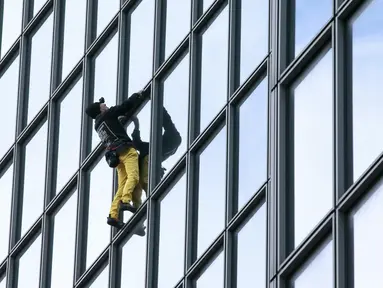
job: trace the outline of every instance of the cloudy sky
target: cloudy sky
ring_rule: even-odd
[[[308,73],[294,84],[295,196],[295,246],[300,243],[333,206],[333,51],[330,46]],[[383,65],[382,48],[383,0],[374,0],[351,24],[353,52],[353,111],[354,179],[358,178],[382,151],[383,138],[377,132],[382,121],[380,83]],[[239,196],[240,210],[266,180],[267,122],[267,80],[263,80],[240,107]],[[224,127],[200,156],[198,256],[204,253],[224,227],[225,203],[225,187],[226,127]],[[203,35],[202,73],[201,128],[205,129],[225,104],[227,95],[228,35],[229,10],[227,6]],[[186,175],[184,175],[161,203],[159,288],[173,287],[183,276],[186,193]],[[383,283],[378,277],[379,245],[383,239],[382,233],[368,230],[383,215],[379,206],[383,194],[379,184],[373,196],[353,214],[355,239],[355,287],[363,287],[367,278],[376,283]],[[91,174],[89,220],[87,267],[88,269],[110,242],[110,227],[105,223],[111,201],[113,172],[102,158]],[[57,194],[78,169],[83,78],[80,79],[60,104],[60,125]],[[154,0],[144,0],[132,14],[130,60],[129,89],[126,96],[143,88],[151,79],[154,13]],[[266,208],[264,204],[238,234],[238,288],[247,287],[249,282],[260,288],[265,282]],[[242,0],[240,80],[242,84],[267,54],[268,0]],[[28,231],[43,211],[43,202],[47,128],[45,123],[27,146],[24,197],[22,224],[22,236]],[[68,287],[72,284],[77,198],[77,190],[55,217],[54,250],[52,268],[52,287]],[[53,19],[52,13],[32,39],[32,51],[28,122],[34,118],[49,98],[49,92]],[[164,103],[182,137],[183,141],[176,154],[162,164],[169,171],[186,151],[189,80],[189,53],[164,82]],[[66,0],[63,77],[67,76],[84,54],[84,43],[86,0]],[[332,16],[332,0],[296,0],[296,54],[297,56]],[[95,99],[104,96],[108,105],[116,104],[118,52],[118,32],[95,60]],[[0,117],[6,123],[0,145],[0,160],[9,149],[14,141],[19,60],[18,56],[0,78],[0,94],[6,106]],[[295,287],[332,287],[332,243],[331,238],[313,259],[294,277]],[[123,247],[122,287],[144,287],[145,279],[146,239],[135,236]],[[166,58],[171,54],[190,29],[190,1],[167,0]],[[13,165],[8,170],[0,172],[0,264],[7,255]],[[20,35],[22,0],[5,0],[1,58]],[[21,259],[19,287],[34,287],[38,282],[41,237],[38,237]],[[224,257],[223,252],[198,280],[197,288],[222,287]],[[99,0],[97,35],[101,34],[119,8],[119,1]],[[150,129],[150,102],[139,114],[142,138],[149,141]],[[107,287],[109,267],[94,282],[92,287]],[[34,16],[44,4],[44,0],[34,0]],[[93,132],[92,148],[99,144],[97,135]],[[214,0],[204,0],[204,12]],[[131,213],[125,213],[125,221],[129,219]],[[5,287],[5,278],[0,284],[1,288]]]

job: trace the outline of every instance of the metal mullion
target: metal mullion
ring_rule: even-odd
[[[240,61],[241,55],[240,51],[241,41],[241,1],[235,0],[229,0],[228,7],[229,5],[229,41],[228,58],[229,62],[228,69],[228,91],[227,96],[229,100],[233,94],[239,86],[240,82]]]
[[[9,163],[12,162],[10,163],[14,162],[10,159],[12,158],[13,160],[14,150],[15,144],[12,144],[12,145],[9,149],[4,155],[3,158],[0,158],[0,177],[1,179],[2,172],[7,170],[9,167]]]
[[[3,75],[12,64],[16,57],[19,56],[20,52],[19,52],[21,44],[20,45],[21,40],[21,36],[19,36],[17,40],[12,47],[10,47],[6,54],[0,59],[0,79]]]
[[[335,217],[336,224],[335,239],[335,246],[336,252],[335,257],[336,269],[334,275],[336,275],[335,280],[336,281],[334,287],[339,288],[354,287],[353,278],[354,273],[353,268],[354,263],[352,255],[353,251],[353,237],[350,224],[351,220],[347,217],[349,216],[338,210]]]
[[[294,58],[295,42],[295,0],[277,0],[279,5],[278,16],[278,31],[279,29],[278,38],[278,68],[276,72],[279,76],[289,65]]]
[[[77,288],[90,287],[91,285],[98,277],[104,270],[108,265],[109,261],[109,245],[99,256],[99,257],[92,266],[88,268],[88,269],[84,275],[83,274],[79,280],[78,278],[75,282],[74,288]]]
[[[87,51],[91,46],[93,42],[96,38],[97,30],[97,24],[98,0],[88,0],[87,3],[87,11],[86,15],[87,19],[86,21],[85,46],[85,51]]]
[[[46,3],[36,15],[32,18],[30,20],[26,25],[22,33],[22,36],[26,35],[29,36],[33,35],[44,23],[47,18],[51,15],[53,9],[54,1],[52,0],[48,0]],[[32,17],[33,11],[33,4],[32,7],[29,7],[30,10],[25,12],[27,13],[31,13],[31,17]]]
[[[3,40],[2,38],[3,24],[4,4],[4,0],[0,0],[0,56],[2,51],[1,52],[2,40]],[[0,58],[1,60],[1,55]]]
[[[54,224],[54,216],[51,216],[44,214],[42,221],[42,234],[41,232],[42,240],[41,254],[40,273],[40,286],[38,287],[45,288],[49,288],[51,284],[52,261],[53,251]]]

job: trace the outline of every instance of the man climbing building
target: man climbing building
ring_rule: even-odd
[[[135,93],[121,104],[107,108],[103,97],[99,101],[89,105],[86,109],[86,114],[90,117],[95,120],[94,128],[97,132],[106,150],[105,157],[108,163],[111,168],[117,168],[118,180],[118,188],[111,206],[109,216],[106,223],[119,229],[125,224],[119,218],[119,211],[123,210],[136,211],[131,203],[132,199],[132,193],[135,187],[139,182],[138,153],[133,144],[132,140],[127,134],[125,129],[121,124],[118,117],[124,115],[129,111],[135,110],[146,97],[142,92]]]
[[[130,118],[133,122],[135,127],[131,135],[132,136],[133,144],[140,153],[139,158],[139,169],[140,173],[139,178],[139,182],[133,192],[132,201],[135,208],[138,209],[142,202],[141,197],[143,189],[147,197],[148,179],[149,148],[149,143],[145,141],[142,141],[140,134],[139,121],[136,116],[129,116],[131,117],[125,115],[124,118],[121,118],[122,123],[126,123]],[[173,123],[169,114],[165,108],[163,108],[163,120],[162,126],[164,130],[162,137],[162,145],[161,162],[165,161],[171,156],[175,154],[182,141],[181,135],[176,128],[174,123]],[[165,171],[165,167],[161,167],[161,179],[163,176]]]

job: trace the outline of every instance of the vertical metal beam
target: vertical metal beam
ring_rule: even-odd
[[[1,56],[2,51],[1,50],[3,40],[2,37],[3,27],[4,11],[4,0],[0,0],[0,61],[2,57]]]
[[[270,60],[268,67],[269,86],[272,90],[277,84],[278,79],[279,55],[278,49],[279,47],[279,27],[278,23],[279,17],[278,18],[279,12],[279,0],[270,0],[269,13],[270,14],[269,21],[269,42]]]
[[[279,0],[279,16],[278,27],[280,32],[278,36],[279,40],[279,50],[279,61],[278,74],[280,75],[289,64],[294,58],[295,42],[295,0]]]
[[[241,56],[240,52],[241,40],[241,4],[242,0],[229,0],[229,49],[228,81],[228,91],[227,96],[229,100],[231,96],[239,86],[240,82],[240,63]]]
[[[39,287],[43,288],[47,288],[51,287],[51,283],[52,261],[53,252],[54,222],[54,216],[51,216],[44,213],[42,224],[42,245],[41,252],[40,285]]]
[[[225,232],[224,251],[224,287],[229,288],[237,287],[237,273],[238,269],[237,264],[238,239],[238,234],[234,231],[229,231],[228,228]]]

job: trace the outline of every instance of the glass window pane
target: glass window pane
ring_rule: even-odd
[[[202,132],[224,106],[227,100],[227,78],[228,56],[228,8],[226,7],[207,30],[202,37],[202,59],[201,82],[201,120],[200,131]]]
[[[94,101],[98,101],[101,97],[105,97],[105,102],[109,107],[115,105],[116,105],[117,89],[117,77],[118,55],[118,33],[116,33],[111,40],[103,50],[98,56],[95,61],[95,70],[94,93]],[[93,129],[92,150],[100,143],[100,140],[97,133]]]
[[[146,236],[142,237],[141,236],[133,235],[126,244],[122,247],[122,264],[121,271],[123,271],[121,279],[121,287],[145,287],[146,269],[146,250],[147,240]],[[146,219],[143,223],[144,226],[147,227],[147,222]]]
[[[32,38],[31,49],[31,59],[30,76],[29,91],[28,114],[28,123],[35,117],[37,113],[49,99],[50,93],[51,62],[53,26],[53,15],[52,13]]]
[[[208,10],[215,0],[202,0],[203,4],[203,13],[204,13]]]
[[[297,246],[318,223],[332,207],[333,189],[333,122],[332,71],[332,51],[330,50],[305,77],[294,90],[294,162],[294,186],[295,194],[294,199],[295,221],[295,245]],[[314,183],[322,183],[318,186]]]
[[[190,29],[191,1],[189,0],[180,1],[178,0],[167,0],[166,7],[167,10],[166,15],[166,32],[165,55],[165,59],[168,57],[186,36]]]
[[[109,167],[102,157],[100,161],[90,173],[90,184],[88,228],[88,232],[87,239],[88,237],[87,253],[86,268],[87,270],[110,242],[110,232],[111,226],[107,225],[107,220],[112,200],[114,170]],[[97,238],[97,242],[93,240]]]
[[[316,35],[324,27],[326,23],[331,17],[333,13],[333,0],[295,0],[295,6],[296,10],[295,15],[295,56],[297,56],[302,50]]]
[[[38,13],[45,4],[48,1],[46,0],[34,0],[34,4],[33,15],[34,17],[37,13],[38,15]]]
[[[120,1],[118,0],[98,0],[97,24],[97,36],[99,36],[108,25],[117,13],[119,11],[120,5]]]
[[[82,88],[83,82],[81,78],[59,105],[60,113],[59,136],[58,150],[57,177],[56,194],[64,187],[67,182],[79,167],[80,137],[81,130],[82,96]]]
[[[186,176],[184,175],[172,189],[169,193],[160,203],[160,209],[161,213],[160,220],[159,262],[158,283],[158,288],[174,287],[177,282],[181,279],[184,272],[185,228],[186,200]]]
[[[155,1],[142,1],[139,5],[133,12],[131,16],[130,42],[129,73],[129,77],[128,96],[144,88],[151,78],[152,74],[153,43],[154,21],[154,7]]]
[[[238,254],[237,259],[238,263],[237,272],[237,288],[248,288],[251,282],[253,287],[265,287],[266,283],[266,260],[267,262],[266,253],[267,248],[266,245],[266,205],[265,203],[238,233]]]
[[[40,266],[41,258],[40,254],[41,252],[41,236],[40,234],[30,247],[25,252],[21,257],[19,261],[18,282],[18,287],[39,287]]]
[[[214,261],[198,279],[196,284],[196,288],[203,288],[220,287],[224,287],[224,256],[222,252],[220,254]]]
[[[313,288],[321,288],[326,287],[330,288],[334,286],[333,283],[333,241],[328,241],[325,245],[310,258],[308,262],[304,264],[304,265],[297,274],[293,276],[292,282],[295,288],[304,288],[308,287]]]
[[[0,232],[1,230],[0,239],[0,264],[5,259],[8,253],[10,223],[12,194],[13,180],[13,164],[10,168],[1,175],[0,182]]]
[[[238,211],[244,206],[263,184],[267,178],[267,150],[268,108],[268,101],[267,80],[264,80],[251,94],[239,108],[239,164]]]
[[[9,149],[15,141],[16,118],[17,106],[18,91],[19,63],[19,57],[18,55],[11,65],[4,73],[0,78],[0,91],[7,91],[7,100],[5,101],[8,109],[4,109],[0,115],[0,120],[2,123],[7,122],[7,125],[3,126],[1,139],[0,144],[0,160]]]
[[[75,255],[75,248],[77,203],[77,190],[58,212],[54,218],[54,230],[53,247],[52,266],[51,287],[73,287],[73,282],[74,263]]]
[[[25,149],[25,171],[24,180],[23,203],[22,224],[21,235],[23,235],[35,222],[42,213],[44,206],[45,183],[47,138],[47,124],[45,123],[27,145]]]
[[[226,127],[223,128],[202,153],[200,156],[199,171],[199,192],[198,223],[198,258],[205,251],[223,229],[225,224],[225,204],[226,172]]]
[[[104,288],[109,287],[109,266],[107,266],[96,279],[89,287],[90,288]]]
[[[382,179],[372,189],[371,194],[361,203],[358,206],[352,214],[351,218],[353,229],[353,252],[354,274],[354,288],[363,288],[370,283],[374,283],[373,286],[378,287],[383,287],[383,280],[381,276],[381,262],[383,234],[381,229],[375,227],[380,227],[383,217],[382,205],[383,205],[383,193]]]
[[[241,15],[241,54],[240,61],[241,59],[240,82],[243,83],[254,70],[257,67],[267,54],[268,50],[269,10],[269,0],[242,0]]]
[[[0,280],[0,288],[6,288],[6,282],[7,278],[5,276],[4,278]]]
[[[353,173],[354,181],[361,176],[361,175],[383,150],[383,136],[379,133],[374,133],[371,131],[380,131],[383,118],[382,110],[383,104],[381,97],[381,76],[383,72],[383,30],[381,29],[383,22],[381,15],[383,10],[383,1],[379,0],[365,2],[369,3],[352,25],[352,63],[353,67],[352,74],[353,91],[352,92],[353,102],[352,106],[353,120],[353,155],[354,159],[353,168]]]
[[[84,53],[85,38],[86,8],[86,1],[70,0],[66,0],[65,9],[65,22],[64,37],[62,78],[63,79],[67,78],[66,77],[82,57]]]
[[[1,51],[0,60],[4,56],[11,47],[18,37],[20,36],[21,32],[22,16],[23,0],[4,0],[3,7],[3,15],[2,32]]]
[[[187,147],[188,125],[188,106],[189,94],[189,58],[187,54],[179,65],[169,76],[164,83],[164,98],[163,123],[162,154],[163,166],[167,169],[166,173],[168,173],[186,151]]]

